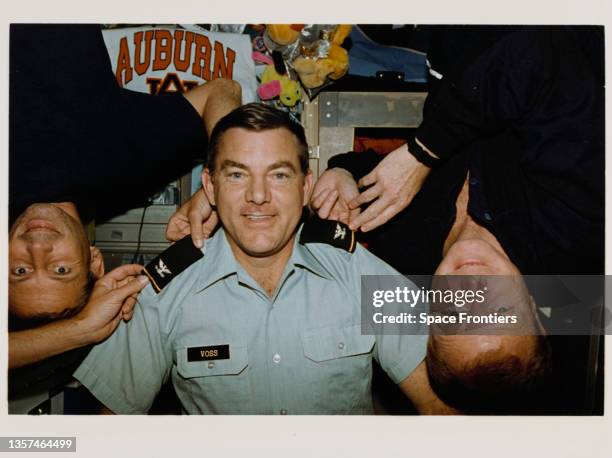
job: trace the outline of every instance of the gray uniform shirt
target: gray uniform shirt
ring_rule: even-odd
[[[425,357],[427,335],[365,335],[361,333],[360,311],[361,275],[399,275],[396,271],[359,245],[353,254],[325,244],[301,244],[297,242],[274,295],[270,298],[235,259],[222,229],[203,246],[205,256],[176,277],[157,295],[149,285],[140,293],[132,321],[120,325],[111,337],[93,349],[74,375],[105,405],[117,414],[147,413],[163,383],[170,377],[185,412],[193,414],[372,414],[371,380],[373,356],[396,383],[406,378]],[[213,355],[213,359],[200,359],[198,355]]]

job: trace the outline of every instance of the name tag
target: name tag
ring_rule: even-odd
[[[214,360],[229,359],[230,355],[229,345],[217,345],[219,346],[192,347],[187,349],[187,362],[193,362],[210,360]]]

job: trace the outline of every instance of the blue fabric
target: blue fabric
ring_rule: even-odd
[[[113,335],[95,348],[74,374],[103,404],[117,414],[143,414],[148,412],[163,383],[171,378],[184,412],[193,414],[373,414],[371,392],[373,357],[396,384],[400,383],[422,362],[426,352],[427,335],[400,335],[394,328],[373,329],[373,334],[361,334],[361,275],[395,276],[399,287],[417,287],[359,245],[353,254],[322,243],[294,244],[293,251],[273,296],[269,296],[237,261],[222,228],[204,244],[204,257],[181,273],[158,295],[150,285],[139,295],[133,318],[127,323],[121,323]],[[196,361],[188,359],[188,348],[228,345],[228,358]]]
[[[350,36],[352,42],[352,46],[349,50],[349,74],[354,75],[370,77],[376,76],[376,71],[395,71],[404,73],[404,81],[409,82],[423,83],[427,82],[427,75],[426,58],[424,54],[405,48],[393,46],[386,46],[375,42],[368,38],[358,26],[353,26]]]

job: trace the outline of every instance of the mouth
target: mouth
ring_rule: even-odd
[[[470,260],[466,260],[460,261],[455,266],[455,270],[459,270],[463,268],[466,268],[480,266],[484,266],[488,265],[484,262],[480,260],[468,259]]]
[[[252,221],[266,221],[274,217],[274,215],[268,214],[258,214],[248,213],[241,215],[247,219],[247,220]]]
[[[471,260],[469,261],[461,261],[457,264],[454,267],[448,274],[453,275],[463,275],[467,276],[484,275],[490,275],[494,274],[494,272],[489,264],[485,262],[479,261]]]
[[[60,233],[54,225],[48,221],[40,219],[31,219],[26,225],[26,232],[47,232]]]

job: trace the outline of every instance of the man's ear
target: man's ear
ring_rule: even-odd
[[[103,256],[98,248],[90,245],[90,270],[96,279],[100,278],[104,275],[105,271]]]
[[[214,196],[214,187],[212,174],[208,168],[204,168],[201,175],[201,178],[204,192],[211,206],[215,206],[216,204]]]
[[[304,179],[304,197],[303,206],[306,206],[310,200],[311,194],[313,190],[314,181],[314,177],[312,172],[309,168],[306,173]]]
[[[530,308],[531,312],[533,315],[534,320],[534,324],[536,328],[536,331],[543,335],[547,334],[545,329],[540,319],[537,307],[537,305],[533,296],[529,294]]]

